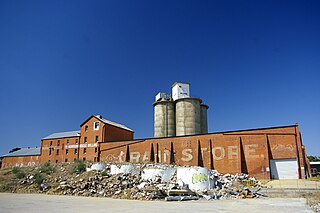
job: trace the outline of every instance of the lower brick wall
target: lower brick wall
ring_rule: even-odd
[[[220,133],[166,138],[157,138],[127,141],[111,142],[104,142],[96,143],[96,146],[87,146],[86,160],[96,161],[144,163],[152,163],[171,164],[185,166],[201,166],[216,170],[221,173],[246,173],[260,179],[270,179],[270,160],[275,159],[297,159],[299,177],[304,178],[310,174],[310,167],[306,156],[306,152],[301,140],[301,136],[297,125],[294,126],[282,127]],[[5,157],[2,162],[2,168],[7,168],[17,166],[30,166],[39,164],[41,159],[41,163],[48,162],[48,158],[43,148],[42,156]],[[81,160],[83,156],[74,154],[72,158],[76,158]],[[68,156],[72,154],[74,150],[70,149]],[[60,162],[66,162],[62,160]]]
[[[148,163],[153,163],[172,164],[184,166],[201,166],[216,170],[222,173],[246,173],[261,179],[270,179],[270,159],[283,159],[294,158],[298,159],[299,171],[299,177],[304,179],[305,173],[302,167],[307,162],[301,162],[301,156],[305,155],[301,148],[301,144],[298,146],[297,134],[301,134],[297,130],[297,126],[290,126],[290,127],[231,132],[201,135],[178,137],[140,140],[103,143],[100,144],[100,161],[117,162]]]
[[[34,166],[39,164],[40,156],[19,156],[17,157],[4,157],[2,160],[2,164],[1,168],[3,169],[6,168],[19,167]]]

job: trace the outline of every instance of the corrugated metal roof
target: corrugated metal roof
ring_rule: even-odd
[[[49,139],[65,138],[70,137],[80,136],[80,131],[78,130],[76,131],[72,131],[64,132],[54,133],[43,138],[42,139],[42,140]]]
[[[6,154],[0,157],[10,157],[27,156],[35,156],[40,155],[40,147],[34,147],[30,148],[23,148],[17,151],[10,153]]]
[[[129,131],[134,132],[133,130],[129,128],[124,125],[108,120],[103,118],[99,115],[96,115],[95,117],[105,123],[108,124],[124,129]]]

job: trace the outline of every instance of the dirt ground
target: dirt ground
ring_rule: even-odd
[[[75,212],[79,213],[84,212],[93,212],[97,213],[102,212],[107,212],[118,213],[122,212],[131,213],[135,212],[146,213],[161,213],[165,212],[172,213],[182,212],[186,213],[203,212],[227,212],[246,213],[250,212],[263,213],[271,212],[290,213],[294,212],[305,213],[311,213],[312,211],[306,204],[306,200],[302,198],[274,198],[252,199],[223,200],[205,201],[206,200],[194,201],[175,202],[157,201],[141,201],[125,200],[105,198],[82,197],[70,196],[47,195],[35,194],[20,194],[0,193],[0,212],[6,213],[19,212],[29,213],[39,212],[43,213],[64,212],[68,213]]]

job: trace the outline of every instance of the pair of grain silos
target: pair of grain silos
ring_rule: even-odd
[[[185,83],[177,82],[172,85],[172,95],[165,93],[159,93],[156,95],[156,99],[153,104],[154,108],[154,137],[168,137],[188,135],[203,134],[208,133],[207,116],[207,112],[208,106],[202,103],[202,99],[190,97],[190,83]]]

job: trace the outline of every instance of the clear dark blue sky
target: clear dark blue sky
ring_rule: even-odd
[[[320,2],[316,0],[304,1],[208,1],[149,1],[118,1],[71,1],[35,1],[1,0],[0,6],[0,154],[4,154],[14,147],[39,146],[41,138],[55,132],[79,129],[79,125],[93,114],[100,114],[106,118],[126,125],[135,130],[135,138],[153,137],[153,106],[154,96],[160,91],[169,92],[172,84],[176,81],[191,82],[191,95],[201,98],[210,106],[208,116],[210,132],[286,125],[298,123],[309,155],[320,155]]]

